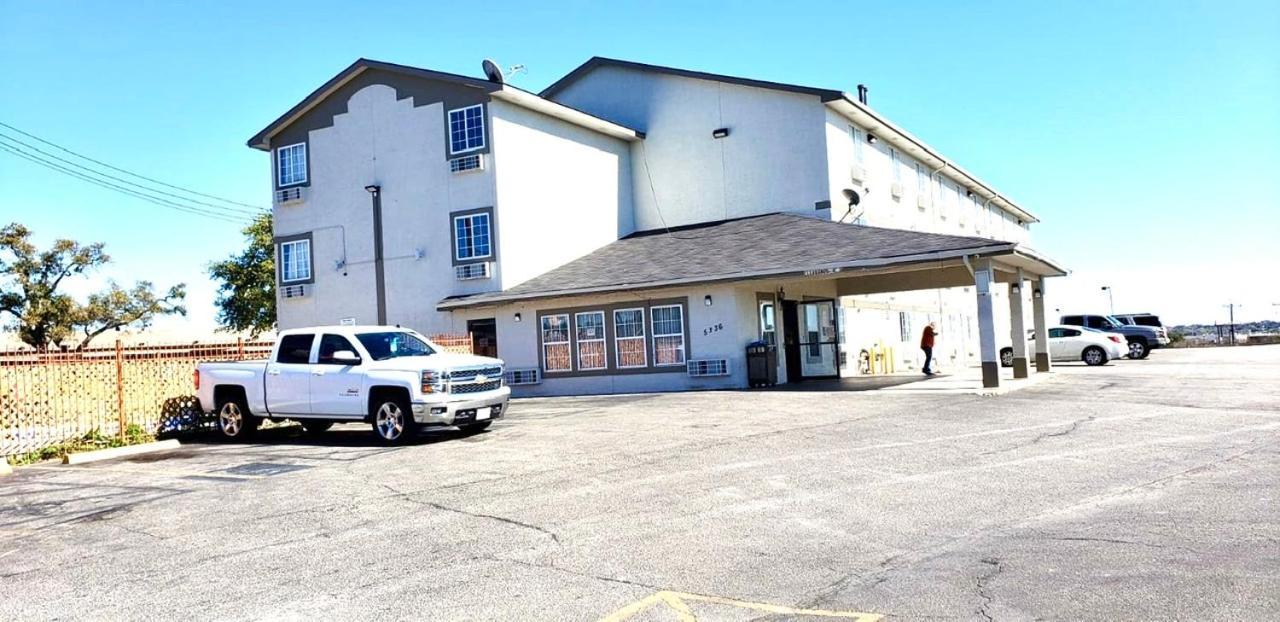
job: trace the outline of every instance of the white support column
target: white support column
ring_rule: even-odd
[[[1027,354],[1027,334],[1025,328],[1025,322],[1023,305],[1025,281],[1020,267],[1016,273],[1016,280],[1009,284],[1009,304],[1011,324],[1011,336],[1013,355],[1013,372],[1014,378],[1027,378],[1029,374]]]
[[[1033,307],[1033,319],[1035,334],[1035,367],[1037,372],[1049,372],[1051,369],[1048,340],[1047,326],[1044,301],[1046,293],[1046,278],[1042,276],[1037,279],[1033,285],[1032,301]]]
[[[987,388],[995,388],[999,386],[999,365],[994,327],[991,287],[994,277],[990,259],[975,261],[974,270],[978,317],[980,350],[983,386]]]

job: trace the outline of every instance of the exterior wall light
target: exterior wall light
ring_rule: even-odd
[[[724,138],[729,136],[730,132],[729,128],[718,128],[712,131],[713,138],[718,139]]]
[[[1042,297],[1042,293],[1040,289],[1037,288],[1033,290],[1033,298],[1037,298],[1037,299]]]
[[[1011,288],[1010,289],[1011,293],[1015,294],[1019,294],[1021,291],[1020,286],[1016,284],[1012,284]]]
[[[866,135],[866,141],[871,144],[874,144],[878,142],[877,137],[869,132]]]
[[[513,316],[514,322],[519,323],[522,321],[522,317],[521,313],[517,312]]]
[[[704,298],[704,304],[709,307],[713,305],[713,300],[711,295],[705,295]]]
[[[380,186],[371,184],[364,187],[366,191],[372,194],[378,194],[380,191]]]

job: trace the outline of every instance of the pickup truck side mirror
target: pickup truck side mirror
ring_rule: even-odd
[[[333,352],[332,360],[335,364],[350,365],[358,365],[361,363],[361,359],[355,352],[348,350],[341,350]]]

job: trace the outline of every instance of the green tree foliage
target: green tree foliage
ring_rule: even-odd
[[[271,216],[265,213],[242,231],[246,239],[246,249],[222,261],[210,264],[209,274],[220,283],[216,304],[219,308],[218,321],[229,331],[248,331],[254,336],[274,329],[276,322],[276,301],[273,230]]]
[[[112,283],[106,291],[91,295],[87,304],[82,304],[59,290],[67,278],[82,275],[111,261],[102,243],[84,245],[68,239],[57,239],[48,250],[40,251],[31,241],[31,231],[22,224],[13,223],[0,230],[0,314],[11,314],[19,339],[40,350],[58,344],[78,333],[82,335],[77,348],[84,348],[95,337],[108,330],[127,327],[146,328],[157,315],[186,314],[182,302],[185,296],[185,285],[178,284],[161,297],[156,297],[151,282],[141,281],[127,291]]]

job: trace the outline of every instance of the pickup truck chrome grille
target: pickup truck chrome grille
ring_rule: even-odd
[[[502,387],[502,382],[501,377],[483,382],[477,382],[461,384],[451,384],[450,389],[450,393],[457,394],[462,394],[475,393],[494,390]]]
[[[467,368],[450,370],[447,377],[454,383],[470,381],[481,375],[491,379],[501,377],[503,372],[501,366],[490,366],[488,367]]]

